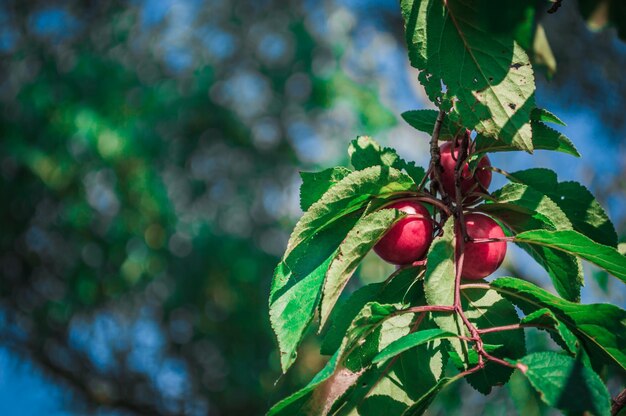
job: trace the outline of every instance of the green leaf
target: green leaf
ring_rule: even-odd
[[[394,209],[384,209],[362,217],[348,234],[337,250],[337,254],[330,264],[327,272],[322,295],[320,314],[320,327],[324,327],[336,302],[348,281],[364,257],[393,225],[407,214]]]
[[[324,229],[298,246],[291,254],[283,259],[275,269],[269,301],[270,322],[277,337],[281,359],[281,365],[284,373],[296,359],[296,350],[306,329],[313,318],[327,270],[336,255],[337,247],[357,221],[359,217],[358,213],[353,213],[335,221],[333,227]]]
[[[358,342],[360,340],[367,340],[378,343],[386,332],[380,330],[387,319],[410,322],[412,314],[394,317],[393,313],[397,311],[397,307],[393,305],[386,305],[372,302],[365,305],[359,312],[352,322],[340,347],[326,365],[306,387],[279,402],[270,410],[269,415],[282,415],[286,416],[295,414],[312,415],[327,414],[332,406],[360,377],[366,365],[358,366],[354,369],[347,367],[354,367],[355,361],[360,363],[363,359],[362,349]],[[387,332],[393,333],[398,322],[390,326],[392,330]],[[407,324],[404,334],[409,329]],[[347,361],[352,357],[351,364]]]
[[[413,189],[415,185],[411,178],[393,168],[381,166],[375,166],[351,173],[327,191],[301,218],[291,235],[285,255],[274,274],[270,296],[270,320],[277,337],[281,356],[281,367],[285,372],[295,360],[297,348],[307,327],[312,320],[326,272],[334,256],[338,245],[343,240],[358,218],[358,213],[372,198],[388,196],[394,193]]]
[[[432,329],[415,332],[405,336],[395,341],[375,356],[373,362],[374,364],[388,360],[412,348],[436,339],[456,337],[458,335],[439,329]]]
[[[363,287],[355,291],[345,302],[334,308],[330,318],[331,325],[324,337],[320,351],[324,355],[333,355],[339,347],[351,323],[357,315],[367,303],[377,300],[378,293],[382,290],[383,283],[375,283]]]
[[[537,391],[544,402],[551,406],[567,412],[582,413],[587,411],[597,416],[610,415],[610,397],[606,387],[598,375],[589,368],[585,367],[580,360],[576,360],[568,356],[552,352],[538,352],[527,356],[518,361],[518,365],[523,365],[526,371],[522,371],[530,383]]]
[[[440,379],[443,373],[444,365],[443,343],[439,340],[435,339],[414,347],[395,356],[391,361],[379,363],[370,367],[359,379],[342,399],[336,403],[333,409],[333,414],[340,415],[357,414],[361,416],[376,416],[394,411],[398,414],[416,401],[420,400]],[[369,351],[382,351],[407,334],[411,327],[428,331],[436,326],[428,314],[420,314],[418,319],[415,314],[403,314],[411,317],[409,321],[399,322],[385,321],[386,329],[381,327],[381,335],[385,333],[384,342],[382,336],[377,344],[372,342],[376,339],[371,337],[364,344],[366,354],[372,358]],[[363,354],[357,348],[353,354]]]
[[[542,215],[534,218],[541,218],[549,228],[560,230],[572,230],[572,224],[568,218],[558,205],[549,197],[529,186],[519,183],[508,183],[500,189],[492,193],[492,198],[499,203],[515,205]]]
[[[425,0],[421,1],[401,0],[401,7],[405,25],[407,42],[411,64],[421,71],[419,79],[425,86],[430,98],[435,98],[437,104],[441,104],[444,100],[453,101],[455,111],[451,114],[452,120],[470,129],[474,129],[487,137],[495,137],[522,150],[532,151],[532,135],[529,120],[531,111],[534,106],[534,76],[527,54],[515,41],[512,31],[495,33],[485,29],[486,19],[476,3],[459,0]],[[445,85],[446,93],[442,92],[441,84]]]
[[[443,230],[443,235],[433,241],[428,253],[426,271],[424,281],[424,288],[426,300],[429,305],[452,306],[454,302],[455,272],[455,246],[456,242],[454,228],[454,220],[451,216],[444,225]],[[464,329],[463,324],[460,318],[457,314],[438,314],[433,318],[437,324],[442,330],[459,335],[464,335]],[[467,343],[456,340],[450,340],[451,345],[453,346],[459,355],[467,356]]]
[[[431,135],[433,132],[438,114],[438,110],[423,109],[421,110],[415,110],[407,111],[401,114],[402,118],[410,125],[416,129]],[[439,138],[441,140],[451,140],[455,138],[457,134],[464,130],[464,128],[452,122],[449,117],[444,117],[441,128]]]
[[[392,314],[400,309],[398,305],[381,304],[377,302],[368,302],[353,321],[342,342],[342,348],[354,350],[345,358],[345,366],[353,372],[359,371],[369,366],[374,356],[390,343],[408,333],[410,323],[414,317],[414,313],[405,313],[397,315]]]
[[[374,283],[363,287],[354,292],[343,304],[334,308],[330,318],[331,325],[324,337],[321,348],[321,353],[325,355],[332,355],[339,347],[353,320],[368,302],[375,302],[393,304],[401,304],[408,307],[408,300],[416,302],[424,297],[423,292],[423,283],[417,280],[423,271],[422,267],[411,267],[395,272],[389,281],[380,283]]]
[[[540,329],[551,328],[555,331],[557,336],[553,336],[554,341],[572,355],[577,355],[579,348],[579,344],[576,337],[567,327],[564,323],[559,320],[549,308],[543,308],[533,312],[522,319],[521,324],[532,324],[541,325]],[[551,335],[555,333],[552,331]]]
[[[413,162],[409,163],[400,158],[394,149],[381,147],[380,144],[368,136],[360,136],[351,142],[348,152],[353,166],[358,170],[364,169],[374,166],[387,166],[392,167],[398,170],[403,170],[412,178],[415,183],[420,183],[425,174],[424,169]]]
[[[615,247],[617,243],[617,234],[607,214],[591,193],[582,185],[576,182],[558,182],[556,173],[548,169],[535,168],[516,172],[509,175],[512,180],[523,183],[549,196],[562,210],[571,222],[575,230],[585,235],[598,243]]]
[[[557,124],[563,126],[567,125],[558,117],[549,111],[545,109],[539,108],[534,108],[531,112],[531,121],[537,121]]]
[[[334,185],[346,177],[351,171],[350,169],[343,167],[335,167],[318,172],[299,172],[303,182],[300,188],[300,206],[303,211],[307,210],[317,201]]]
[[[599,244],[585,236],[575,231],[568,230],[558,231],[536,230],[521,233],[515,236],[515,241],[518,242],[540,245],[560,250],[586,260],[605,270],[614,276],[626,283],[626,257],[618,252],[615,248]]]
[[[442,236],[434,239],[427,255],[427,265],[424,284],[426,299],[429,305],[433,305],[452,306],[454,301],[455,263],[455,242],[454,221],[451,216],[444,225]]]
[[[462,304],[467,318],[479,329],[484,329],[496,326],[504,326],[519,323],[519,318],[513,304],[493,290],[486,290],[469,289],[462,292]],[[524,330],[518,329],[513,331],[486,333],[482,335],[483,343],[501,347],[493,351],[493,355],[499,358],[522,358],[526,353]],[[466,378],[469,384],[483,394],[489,394],[492,387],[506,383],[512,374],[512,369],[489,361],[485,368],[469,375]],[[466,330],[465,335],[471,335]],[[468,362],[465,367],[469,367]],[[471,357],[466,360],[470,361]]]
[[[368,201],[375,197],[382,197],[391,195],[396,192],[404,192],[415,189],[415,183],[411,178],[394,168],[385,166],[372,166],[356,172],[352,172],[326,192],[320,200],[313,204],[297,223],[290,237],[285,254],[286,257],[299,245],[323,229],[330,226],[337,219],[349,213],[363,208]]]
[[[580,154],[571,141],[563,134],[545,125],[544,123],[536,121],[531,121],[532,139],[532,144],[534,149],[545,150],[550,150],[564,153],[572,155],[580,158]],[[498,152],[515,151],[519,149],[506,143],[484,135],[477,135],[476,140],[476,152]]]
[[[499,190],[495,191],[492,195],[496,202],[480,205],[477,209],[495,216],[516,234],[532,229],[541,228],[551,230],[558,229],[563,230],[572,229],[571,223],[559,206],[550,198],[535,189],[519,183],[509,183]],[[584,281],[582,265],[579,259],[548,247],[525,244],[519,244],[521,248],[530,254],[548,273],[558,293],[569,300],[576,301],[580,300],[580,291]]]
[[[613,362],[626,371],[626,311],[610,304],[600,304],[582,305],[562,299],[531,283],[519,279],[507,277],[497,279],[489,285],[521,308],[524,313],[529,314],[541,309],[546,308],[553,312],[557,319],[562,322],[581,340],[588,351],[593,353],[591,357],[592,361]]]

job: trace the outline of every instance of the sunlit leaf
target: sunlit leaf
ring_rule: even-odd
[[[512,31],[495,33],[485,29],[485,19],[476,4],[457,0],[442,1],[438,0],[415,1],[404,0],[400,3],[405,24],[410,63],[421,71],[419,79],[425,86],[429,97],[439,105],[446,99],[453,101],[455,111],[451,115],[453,120],[488,137],[496,138],[517,148],[529,151],[533,150],[530,121],[530,113],[534,106],[534,76],[527,54],[515,41]],[[441,91],[445,85],[445,94]]]
[[[390,148],[384,148],[374,140],[368,136],[360,136],[351,142],[348,152],[350,156],[350,160],[355,169],[360,170],[379,165],[392,167],[399,170],[403,170],[413,179],[415,183],[419,183],[425,175],[424,169],[413,162],[407,162],[403,159],[399,157],[395,150]]]
[[[336,255],[330,263],[323,288],[320,312],[320,327],[324,326],[340,294],[350,278],[364,257],[384,235],[392,225],[407,214],[394,209],[384,209],[362,217],[348,234],[339,247]]]

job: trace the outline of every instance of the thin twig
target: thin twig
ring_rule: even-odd
[[[423,306],[410,307],[405,309],[396,311],[395,314],[411,313],[434,312],[444,312],[448,313],[455,312],[454,306],[436,305],[427,305]]]
[[[478,331],[481,335],[488,333],[501,332],[526,328],[530,328],[553,329],[553,328],[547,325],[540,324],[524,323],[514,324],[502,326],[498,326],[489,328],[482,329],[478,329]]]

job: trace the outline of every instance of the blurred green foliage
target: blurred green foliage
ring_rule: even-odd
[[[290,391],[312,368],[298,370],[274,387],[279,374],[265,301],[274,264],[287,238],[283,226],[293,221],[297,165],[310,167],[332,155],[334,150],[319,137],[349,137],[342,116],[349,116],[350,130],[373,131],[394,123],[391,114],[378,102],[377,93],[357,84],[340,69],[341,50],[306,17],[298,2],[219,2],[171,4],[164,17],[152,4],[67,2],[57,6],[16,1],[0,7],[13,39],[3,50],[0,128],[1,215],[0,270],[1,340],[65,381],[85,397],[90,406],[111,406],[144,414],[261,414],[275,395]]]

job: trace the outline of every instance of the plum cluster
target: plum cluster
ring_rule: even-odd
[[[434,222],[428,208],[416,199],[402,199],[384,207],[397,209],[408,214],[394,224],[373,249],[383,260],[396,265],[409,265],[424,258],[433,240]],[[506,242],[501,239],[506,236],[499,224],[491,218],[483,214],[475,213],[466,213],[463,217],[467,239],[464,243],[464,256],[462,277],[466,279],[481,279],[490,275],[499,267],[504,259],[507,248]],[[464,206],[475,204],[488,189],[492,178],[491,164],[489,158],[485,155],[478,161],[476,169],[472,172],[467,161],[462,165],[460,188]],[[459,143],[455,140],[443,144],[439,147],[441,172],[439,176],[439,182],[444,191],[452,200],[456,200],[455,169],[459,155]],[[457,246],[464,237],[457,232]]]

